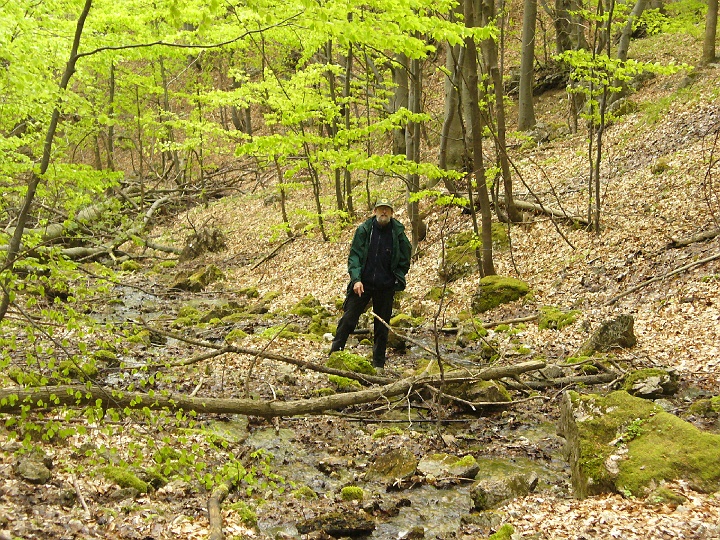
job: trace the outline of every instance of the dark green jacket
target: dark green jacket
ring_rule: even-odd
[[[411,245],[404,231],[404,225],[392,217],[391,223],[393,230],[393,244],[391,264],[391,270],[395,276],[395,291],[401,291],[405,289],[406,283],[406,275],[410,266]],[[350,249],[348,260],[348,270],[351,279],[347,291],[351,291],[355,283],[361,280],[362,271],[366,261],[375,217],[371,217],[361,224],[356,231]]]

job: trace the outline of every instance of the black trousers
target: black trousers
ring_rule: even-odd
[[[331,352],[343,350],[350,334],[355,328],[361,315],[372,300],[373,311],[386,322],[389,323],[391,317],[394,298],[394,289],[366,290],[360,297],[351,290],[348,294],[343,305],[344,313],[339,322],[336,333],[331,346]],[[389,332],[388,328],[375,318],[374,320],[373,367],[385,367],[386,351]]]

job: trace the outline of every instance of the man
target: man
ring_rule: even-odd
[[[394,210],[391,201],[387,199],[379,199],[374,208],[374,215],[361,224],[355,232],[348,258],[348,271],[350,278],[346,298],[343,305],[344,313],[339,322],[335,336],[331,346],[331,352],[344,349],[348,336],[355,328],[360,317],[371,300],[373,305],[373,311],[388,324],[391,317],[395,291],[405,290],[407,272],[410,266],[411,245],[404,231],[404,226],[393,217]],[[374,330],[373,365],[380,374],[384,373],[386,358],[386,350],[389,330],[381,321],[374,319]]]

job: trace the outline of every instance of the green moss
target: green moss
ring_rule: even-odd
[[[661,505],[678,506],[687,502],[687,498],[680,494],[678,494],[667,488],[661,486],[652,491],[646,499],[646,503],[650,505]]]
[[[425,295],[423,299],[438,302],[443,298],[443,296],[447,298],[452,296],[453,292],[449,288],[436,286],[432,287]]]
[[[625,379],[622,388],[628,392],[633,393],[636,382],[655,377],[660,378],[660,385],[664,394],[672,394],[677,391],[678,385],[677,376],[665,370],[658,368],[644,368],[630,373]]]
[[[347,486],[341,489],[341,496],[342,500],[346,501],[357,500],[362,501],[364,497],[364,491],[361,487],[355,486]]]
[[[63,360],[58,366],[62,374],[69,377],[83,381],[97,376],[98,370],[94,362],[91,361],[79,364],[70,360]]]
[[[106,349],[101,349],[93,352],[93,360],[98,361],[105,362],[109,364],[114,364],[117,360],[117,353],[114,351]]]
[[[328,379],[332,384],[336,386],[339,391],[344,392],[356,391],[362,389],[362,385],[356,380],[348,378],[335,375],[329,375]]]
[[[510,277],[506,277],[494,275],[485,277],[480,280],[480,285],[472,300],[472,309],[474,313],[483,313],[499,305],[516,300],[529,293],[529,288],[526,282]]]
[[[25,371],[16,366],[10,366],[6,371],[7,376],[21,386],[36,387],[47,384],[47,380],[38,373],[30,371]]]
[[[200,313],[198,309],[193,306],[187,305],[181,307],[178,311],[178,317],[185,317],[200,320]]]
[[[720,436],[704,432],[675,416],[664,411],[652,402],[631,396],[626,391],[616,391],[603,398],[591,395],[583,397],[572,391],[569,396],[585,409],[593,411],[592,417],[578,423],[581,444],[580,453],[580,465],[588,478],[592,478],[595,488],[614,490],[615,485],[624,492],[641,497],[648,486],[661,484],[664,480],[685,479],[700,489],[714,491],[720,488],[720,462],[717,458],[720,445]],[[605,462],[616,448],[608,444],[613,441],[627,445],[628,452],[626,458],[618,462],[619,472],[615,478],[605,468]]]
[[[134,272],[138,271],[141,267],[141,266],[137,261],[131,260],[125,260],[121,265],[121,270],[123,271],[130,272]]]
[[[267,339],[283,338],[284,339],[297,339],[302,330],[297,324],[280,324],[269,327],[260,333],[260,337]]]
[[[502,333],[507,332],[510,330],[510,326],[507,324],[499,324],[494,328],[495,332]]]
[[[509,524],[505,524],[500,527],[500,529],[489,537],[489,540],[511,540],[513,535],[515,531],[513,526]]]
[[[317,493],[313,489],[306,485],[304,485],[292,491],[292,495],[295,499],[306,500],[313,500],[318,498]]]
[[[553,306],[541,306],[538,322],[538,326],[540,330],[551,329],[560,330],[574,323],[581,312],[575,310],[565,311]]]
[[[239,341],[243,339],[249,335],[241,329],[237,328],[229,332],[225,337],[225,342],[230,343]]]
[[[414,318],[410,315],[405,313],[401,313],[390,319],[390,326],[397,328],[410,328],[419,326],[423,323],[424,319],[423,317]]]
[[[403,430],[398,427],[383,427],[379,428],[373,432],[372,437],[374,439],[381,439],[393,435],[403,435]]]
[[[710,406],[713,412],[720,413],[720,396],[715,396],[710,399]]]
[[[147,330],[140,330],[136,332],[127,336],[127,342],[132,343],[146,345],[151,345],[150,332]]]
[[[228,508],[236,513],[242,522],[253,527],[257,525],[257,515],[254,509],[250,507],[247,503],[241,500],[229,505]]]
[[[248,298],[256,298],[260,297],[258,289],[255,287],[246,287],[248,288],[244,288],[240,289],[239,294],[247,297]]]
[[[313,390],[313,395],[317,396],[318,397],[322,397],[326,396],[333,395],[336,393],[334,389],[325,387],[326,388],[320,388]]]
[[[326,363],[326,366],[337,369],[370,375],[375,375],[375,370],[370,362],[364,357],[344,351],[336,351],[331,354]]]
[[[106,466],[101,471],[104,477],[109,481],[116,484],[121,487],[126,488],[131,488],[135,489],[140,493],[147,493],[149,488],[149,484],[140,479],[138,476],[124,468],[116,466]]]

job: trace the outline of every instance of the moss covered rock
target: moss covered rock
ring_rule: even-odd
[[[634,397],[622,390],[603,396],[593,394],[583,395],[572,391],[564,394],[559,432],[566,438],[566,455],[571,467],[572,483],[576,497],[582,498],[606,492],[615,492],[635,496],[645,496],[664,481],[684,480],[694,489],[704,492],[720,491],[720,435],[705,432],[669,413],[650,401]]]
[[[473,313],[483,313],[502,304],[514,301],[526,295],[530,290],[528,284],[520,280],[510,277],[491,275],[481,279],[478,289],[472,299],[472,309]]]
[[[350,353],[346,351],[336,351],[331,354],[326,363],[326,366],[336,369],[371,375],[375,375],[375,370],[370,362],[364,357]]]

